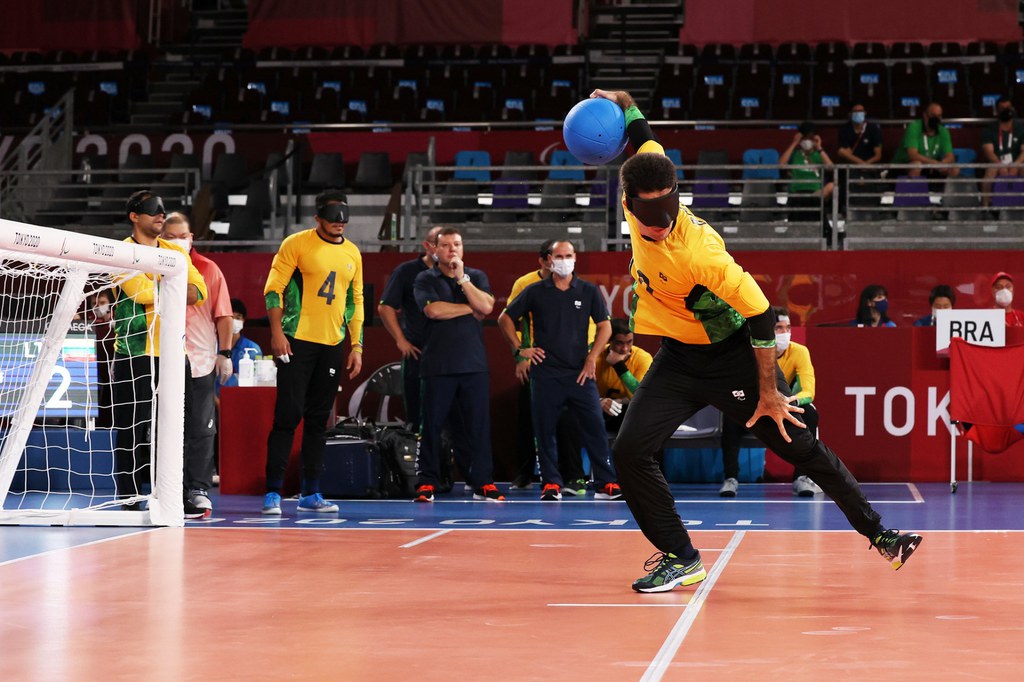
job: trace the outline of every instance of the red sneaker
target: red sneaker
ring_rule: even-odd
[[[562,497],[560,486],[556,484],[545,484],[542,490],[541,501],[560,501]]]
[[[618,500],[622,498],[622,492],[620,487],[617,483],[611,482],[605,485],[595,493],[595,500]]]
[[[434,502],[434,486],[430,485],[420,485],[417,489],[414,501],[419,503]]]

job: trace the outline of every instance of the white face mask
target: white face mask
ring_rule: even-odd
[[[791,333],[778,333],[775,335],[776,343],[776,349],[778,353],[783,353],[787,349],[791,339]]]
[[[552,271],[556,274],[562,277],[571,276],[574,270],[575,260],[554,260],[552,263]]]
[[[94,312],[97,317],[105,317],[109,314],[110,310],[110,304],[100,304],[95,307]]]
[[[191,239],[186,238],[184,239],[166,239],[165,241],[180,247],[187,253],[191,251],[192,243]]]
[[[244,321],[235,319],[233,321],[233,334],[240,334],[244,326]]]
[[[1013,299],[1013,292],[1009,289],[1000,289],[995,292],[994,297],[997,304],[1002,307],[1006,307],[1010,305]]]
[[[808,152],[814,148],[814,144],[813,140],[807,139],[803,139],[800,143],[801,149]]]

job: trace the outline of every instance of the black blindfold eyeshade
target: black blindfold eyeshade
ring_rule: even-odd
[[[677,184],[670,193],[651,199],[644,199],[626,196],[626,207],[636,218],[640,222],[646,226],[660,228],[667,228],[672,226],[679,212],[679,192]]]
[[[317,208],[316,215],[327,222],[334,223],[347,223],[349,218],[349,208],[347,204],[339,203],[330,203]]]
[[[142,201],[134,201],[128,208],[129,212],[134,212],[139,214],[143,214],[151,216],[162,215],[166,215],[166,211],[163,204],[161,197],[153,195]]]

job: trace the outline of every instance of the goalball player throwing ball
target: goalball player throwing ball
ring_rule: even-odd
[[[774,313],[755,280],[734,261],[718,232],[679,203],[676,171],[628,92],[595,90],[590,96],[608,99],[624,109],[627,135],[636,153],[621,166],[620,179],[632,246],[631,274],[635,282],[630,324],[633,332],[664,337],[661,347],[633,399],[613,447],[613,457],[624,497],[642,532],[659,551],[644,566],[650,572],[631,585],[638,592],[660,592],[702,581],[707,573],[677,511],[673,497],[654,455],[680,424],[706,405],[714,405],[728,418],[745,424],[767,447],[802,470],[834,500],[851,524],[898,570],[920,544],[922,537],[885,528],[862,492],[858,483],[836,454],[806,429],[775,358]]]

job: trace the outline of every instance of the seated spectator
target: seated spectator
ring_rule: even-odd
[[[1006,312],[1006,327],[1024,327],[1024,311],[1015,310],[1012,306],[1013,300],[1014,281],[1012,276],[1005,272],[999,272],[992,278],[992,291],[995,308],[1002,308]]]
[[[848,203],[846,174],[848,171],[850,184],[855,184],[854,194],[871,194],[880,192],[878,185],[858,181],[872,177],[878,177],[878,172],[872,167],[882,160],[882,134],[879,124],[866,122],[866,110],[863,104],[855,102],[850,109],[850,120],[840,127],[838,134],[839,147],[837,153],[838,158],[841,163],[854,165],[849,171],[840,169],[839,182],[840,202],[841,210],[845,210]]]
[[[872,284],[864,288],[860,295],[856,317],[849,326],[866,327],[896,327],[896,325],[887,315],[889,305],[887,291],[883,285]]]
[[[233,318],[231,360],[232,360],[233,374],[224,385],[229,386],[238,386],[238,380],[239,362],[249,349],[255,350],[247,354],[254,360],[262,357],[263,353],[259,345],[242,335],[247,314],[246,305],[238,298],[230,298]]]
[[[800,126],[791,144],[780,156],[780,165],[790,165],[791,182],[788,189],[791,194],[821,196],[825,201],[830,197],[834,187],[834,182],[824,182],[824,169],[832,166],[832,161],[822,147],[820,138],[813,123],[805,120]]]
[[[931,291],[929,298],[930,307],[932,312],[930,314],[920,318],[914,322],[914,326],[935,326],[935,311],[942,309],[951,309],[955,306],[956,296],[954,291],[949,285],[937,285]]]
[[[943,168],[933,167],[939,164],[952,164],[955,159],[949,130],[942,123],[942,106],[932,102],[923,112],[922,119],[913,121],[908,124],[901,142],[892,160],[893,164],[914,164],[915,168],[910,169],[906,174],[910,177],[922,177],[934,178],[955,177],[959,175],[959,169],[954,166]]]
[[[992,122],[982,133],[981,162],[1001,165],[986,169],[982,183],[982,204],[987,208],[990,204],[992,179],[996,177],[1019,177],[1019,165],[1024,163],[1024,125],[1017,117],[1011,100],[1005,96],[999,98],[996,105],[997,121]]]

